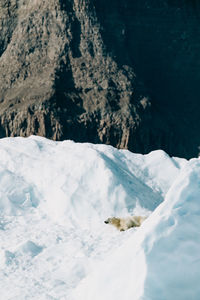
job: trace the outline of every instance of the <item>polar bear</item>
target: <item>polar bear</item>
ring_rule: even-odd
[[[108,219],[104,221],[104,223],[114,225],[118,230],[123,231],[127,230],[132,227],[139,227],[147,217],[145,216],[128,216],[130,217],[122,218],[118,218],[114,217],[108,218]]]

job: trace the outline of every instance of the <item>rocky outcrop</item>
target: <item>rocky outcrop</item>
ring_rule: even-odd
[[[0,5],[0,136],[27,136],[35,133],[56,140],[71,139],[82,142],[105,143],[143,153],[159,148],[166,150],[169,154],[190,157],[198,154],[198,115],[199,107],[197,98],[200,93],[198,85],[199,44],[200,38],[196,36],[198,17],[198,7],[196,2],[176,1],[139,1],[126,0],[122,1],[72,0],[68,1],[56,0],[2,0]],[[192,65],[191,61],[197,63]]]
[[[127,64],[119,67],[115,60],[106,51],[100,32],[100,25],[96,17],[95,8],[90,1],[66,1],[51,0],[47,1],[16,1],[11,3],[5,0],[2,6],[2,28],[4,28],[1,38],[0,83],[0,92],[1,100],[0,106],[1,122],[1,136],[11,136],[37,134],[58,140],[70,138],[79,141],[85,141],[109,143],[119,147],[128,147],[130,133],[134,132],[139,122],[139,110],[148,107],[149,103],[144,94],[137,91],[140,85],[132,69]]]

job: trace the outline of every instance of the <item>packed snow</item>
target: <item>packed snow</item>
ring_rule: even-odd
[[[172,158],[159,149],[146,155],[135,154],[125,150],[118,150],[110,146],[76,143],[72,141],[55,142],[41,137],[32,136],[28,138],[6,138],[0,140],[0,296],[1,300],[103,300],[172,300],[200,300],[200,231],[200,159],[193,159],[189,161],[179,158]],[[105,224],[104,220],[111,216],[125,217],[131,215],[149,216],[139,228],[132,228],[124,232],[117,231],[114,227]]]

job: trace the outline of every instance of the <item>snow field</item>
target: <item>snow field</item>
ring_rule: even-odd
[[[44,299],[64,300],[117,299],[122,295],[124,300],[138,299],[155,300],[154,284],[157,279],[154,268],[160,272],[159,265],[166,269],[167,262],[163,266],[157,263],[168,255],[173,245],[165,246],[172,237],[175,248],[186,229],[179,230],[177,234],[174,233],[175,224],[179,224],[179,215],[174,215],[174,205],[179,205],[186,215],[191,214],[190,209],[196,213],[195,201],[186,203],[188,198],[198,198],[198,176],[185,169],[194,170],[185,159],[171,158],[161,150],[152,152],[147,155],[134,154],[125,150],[118,150],[110,146],[75,143],[71,141],[55,142],[39,137],[33,136],[29,138],[8,138],[0,140],[0,284],[1,296],[3,300]],[[131,213],[150,215],[141,228],[121,233],[111,226],[105,225],[104,220],[111,216],[125,216]],[[193,160],[194,169],[198,169],[199,160]],[[193,242],[188,229],[188,242],[190,246]],[[195,237],[194,226],[190,225],[192,237]],[[190,176],[197,178],[191,187]],[[181,193],[187,196],[180,203]],[[188,266],[190,262],[190,255],[187,251]],[[159,253],[157,262],[154,253]],[[168,278],[166,274],[163,278],[167,283]],[[164,287],[161,285],[157,290],[161,291]],[[191,195],[193,188],[197,193]],[[164,244],[167,251],[162,252]],[[182,245],[183,249],[189,251],[187,247]],[[180,179],[179,189],[176,187]],[[194,218],[197,225],[199,220]],[[186,182],[182,187],[182,180]],[[138,273],[134,270],[143,270]],[[176,276],[180,277],[177,270]],[[169,267],[173,262],[169,261]]]

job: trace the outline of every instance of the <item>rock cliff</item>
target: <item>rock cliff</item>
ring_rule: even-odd
[[[198,129],[200,121],[199,115],[200,107],[199,103],[200,91],[199,83],[200,75],[199,69],[200,65],[200,9],[197,1],[137,0],[111,1],[100,0],[1,0],[0,7],[0,137],[9,136],[25,136],[36,134],[57,140],[70,139],[82,142],[106,143],[121,148],[127,148],[133,151],[145,153],[154,149],[161,148],[173,155],[189,157],[197,155],[200,143]]]

